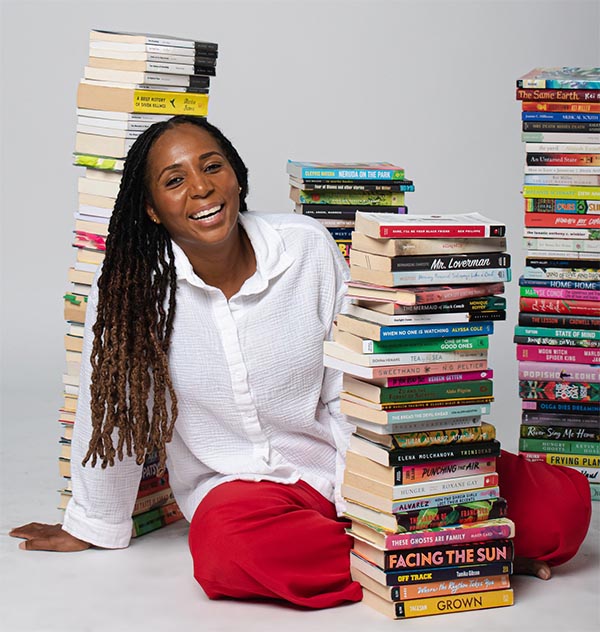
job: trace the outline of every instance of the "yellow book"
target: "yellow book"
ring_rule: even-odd
[[[513,589],[508,589],[469,593],[458,595],[417,599],[402,601],[389,601],[363,587],[363,602],[393,619],[411,618],[439,614],[443,614],[507,606],[513,605],[514,601]]]
[[[109,111],[140,113],[168,114],[172,115],[185,114],[199,116],[206,116],[208,112],[208,95],[199,93],[159,91],[112,87],[97,85],[83,81],[79,85],[77,95],[77,107]]]
[[[559,186],[525,185],[522,191],[523,197],[528,198],[545,198],[568,199],[577,199],[600,200],[600,187],[590,186],[581,187],[571,186]]]

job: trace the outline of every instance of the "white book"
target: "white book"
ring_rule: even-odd
[[[99,81],[110,81],[120,83],[149,84],[158,86],[155,89],[160,90],[162,86],[172,86],[189,87],[190,81],[186,74],[172,74],[159,72],[127,70],[113,69],[84,66],[84,78]],[[194,67],[180,64],[172,64],[179,69],[188,69],[190,74],[194,74]],[[172,66],[169,64],[165,64],[156,62],[156,66]],[[149,67],[153,65],[153,62],[148,62]]]
[[[145,120],[141,121],[135,120],[124,120],[78,115],[76,124],[90,127],[99,128],[105,128],[113,130],[131,130],[144,131],[157,121]]]
[[[139,122],[144,121],[150,124],[157,122],[169,120],[173,116],[169,115],[134,113],[121,112],[106,110],[102,110],[82,108],[77,108],[76,112],[78,117],[89,117],[120,121],[137,121]]]
[[[135,140],[144,130],[123,129],[109,128],[104,126],[100,127],[91,126],[80,123],[77,123],[76,127],[76,131],[81,133],[114,138]]]
[[[420,314],[402,314],[392,315],[379,312],[353,304],[350,304],[345,308],[344,313],[366,320],[374,322],[385,326],[416,324],[441,323],[448,323],[469,322],[469,313],[464,312],[450,313]]]
[[[433,430],[448,430],[456,428],[462,428],[477,427],[481,425],[481,415],[476,416],[468,416],[456,418],[442,419],[433,419],[416,422],[398,423],[382,425],[353,417],[347,415],[347,420],[355,426],[380,435],[398,434],[412,432],[425,432]]]
[[[120,186],[119,182],[106,181],[87,178],[83,176],[78,178],[78,192],[116,198],[118,194]]]

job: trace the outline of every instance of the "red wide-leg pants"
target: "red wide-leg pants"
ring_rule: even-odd
[[[291,485],[269,482],[232,481],[216,487],[202,500],[192,520],[189,536],[189,543],[194,565],[194,575],[210,599],[229,597],[242,599],[257,598],[278,599],[309,608],[326,608],[362,599],[361,587],[350,578],[349,556],[352,540],[343,530],[347,523],[337,518],[333,504],[303,481]],[[528,462],[521,457],[504,452],[497,462],[502,494],[508,501],[509,516],[516,522],[515,555],[542,560],[554,565],[564,563],[576,553],[587,532],[591,514],[589,485],[583,475],[568,468]]]

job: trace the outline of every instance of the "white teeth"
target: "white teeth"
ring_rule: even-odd
[[[223,205],[219,205],[203,211],[202,211],[191,216],[191,220],[192,219],[196,220],[205,218],[221,210],[222,206]]]

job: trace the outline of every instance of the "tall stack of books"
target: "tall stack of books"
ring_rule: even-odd
[[[519,391],[523,408],[519,450],[525,458],[573,467],[588,476],[594,501],[600,499],[600,150],[600,68],[563,67],[559,68],[536,68],[517,80],[517,99],[522,102],[522,133],[526,154],[523,194],[525,207],[525,240],[526,256],[524,273],[520,280],[520,311],[514,339],[519,363]]]
[[[357,212],[352,241],[349,293],[353,303],[337,318],[333,341],[325,342],[325,365],[343,371],[341,410],[355,427],[348,449],[342,491],[354,541],[351,563],[353,577],[363,585],[364,602],[395,619],[511,605],[514,601],[509,576],[512,571],[514,524],[506,517],[507,501],[500,497],[496,458],[501,451],[493,424],[481,422],[493,402],[492,371],[488,366],[487,351],[495,320],[505,319],[504,281],[510,281],[510,257],[506,252],[505,225],[478,214],[448,215],[396,215]]]
[[[217,44],[155,35],[111,32],[92,30],[90,34],[88,62],[78,89],[77,100],[77,126],[75,143],[74,164],[84,168],[84,173],[78,179],[78,208],[75,214],[74,233],[75,260],[68,273],[69,287],[64,297],[64,316],[69,328],[65,336],[66,370],[63,376],[64,400],[59,419],[63,427],[58,470],[66,481],[61,493],[60,507],[64,509],[71,498],[70,471],[71,438],[77,403],[87,297],[97,268],[103,261],[109,221],[119,189],[125,158],[135,139],[153,123],[168,119],[177,113],[204,117],[207,113],[210,77],[214,76],[218,51]],[[157,454],[148,454],[144,467],[140,488],[134,510],[134,536],[149,532],[182,517],[171,492],[167,475],[157,476]]]
[[[290,186],[290,198],[295,204],[294,212],[313,217],[319,221],[329,230],[348,263],[351,244],[351,235],[357,211],[385,212],[403,214],[408,212],[405,203],[405,193],[414,191],[413,181],[405,179],[405,172],[403,168],[386,162],[364,163],[301,162],[289,160],[287,164]]]

